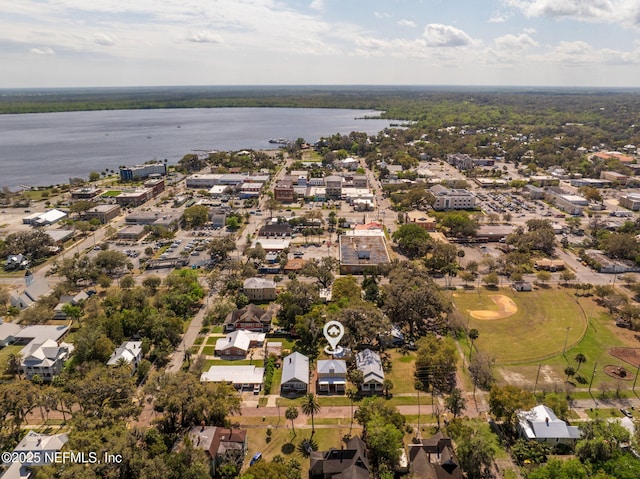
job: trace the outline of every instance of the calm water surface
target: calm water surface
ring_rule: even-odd
[[[151,160],[168,160],[168,164],[175,164],[182,156],[195,150],[273,149],[274,145],[267,142],[272,138],[283,138],[293,140],[300,137],[310,142],[336,133],[345,134],[358,131],[374,134],[390,125],[388,120],[361,120],[365,115],[374,116],[376,112],[359,110],[263,108],[222,108],[218,109],[175,109],[95,111],[13,115],[0,115],[0,186],[15,188],[19,185],[47,185],[67,182],[71,176],[87,178],[91,171],[117,170],[120,165],[132,165]]]

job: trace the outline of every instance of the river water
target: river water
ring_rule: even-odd
[[[117,170],[120,165],[132,165],[151,160],[168,160],[168,164],[174,164],[186,154],[198,150],[272,149],[278,147],[268,142],[270,138],[305,139],[308,143],[336,133],[345,134],[356,131],[374,134],[389,126],[390,120],[362,120],[364,116],[376,116],[374,111],[333,109],[255,108],[219,108],[215,109],[174,109],[95,111],[9,115],[0,115],[0,187],[16,188],[20,185],[49,185],[67,182],[71,176],[86,178],[91,171]]]

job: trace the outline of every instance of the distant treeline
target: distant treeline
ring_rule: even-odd
[[[434,87],[387,87],[383,86],[307,87],[172,87],[14,90],[0,91],[0,114],[99,110],[244,107],[339,108],[381,111],[380,118],[410,120],[429,127],[468,125],[475,128],[506,126],[537,126],[579,123],[607,131],[632,136],[635,123],[640,122],[640,91],[627,90],[545,89]]]

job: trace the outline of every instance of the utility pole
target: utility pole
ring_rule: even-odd
[[[591,389],[593,381],[596,371],[597,363],[594,363],[594,367],[593,371],[589,385],[589,389],[588,390],[589,394],[591,394]]]
[[[533,393],[535,395],[538,382],[539,378],[539,376],[541,368],[541,362],[538,366],[536,378],[534,386]]]

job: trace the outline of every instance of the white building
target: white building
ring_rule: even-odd
[[[224,382],[232,384],[235,388],[241,391],[252,391],[257,394],[260,391],[264,377],[264,368],[250,365],[241,365],[237,366],[211,366],[208,371],[202,373],[200,379],[203,383],[204,381],[213,382]]]
[[[471,209],[475,207],[476,201],[475,195],[467,190],[459,189],[450,189],[440,185],[435,185],[429,189],[436,199],[432,205],[434,210],[441,211],[464,209]]]
[[[52,339],[48,339],[42,343],[31,342],[19,352],[22,358],[21,365],[21,372],[26,378],[30,380],[37,375],[44,381],[50,381],[61,372],[65,362],[70,356],[74,349],[73,345],[64,342],[58,343]]]
[[[579,439],[581,434],[578,426],[568,426],[565,421],[560,420],[555,414],[553,410],[544,405],[539,405],[528,411],[522,411],[518,413],[518,428],[520,436],[526,439],[541,442],[545,442],[554,445],[560,443],[569,444],[573,443]]]
[[[380,356],[379,354],[369,349],[365,349],[356,355],[356,366],[363,374],[364,381],[361,387],[361,391],[369,393],[382,392],[385,377]]]
[[[114,352],[107,362],[107,365],[114,366],[121,364],[123,362],[132,365],[134,372],[143,357],[142,349],[142,341],[128,341],[122,343]]]
[[[282,366],[281,393],[283,395],[290,393],[302,394],[308,392],[309,380],[309,358],[298,352],[294,352],[283,359]]]

